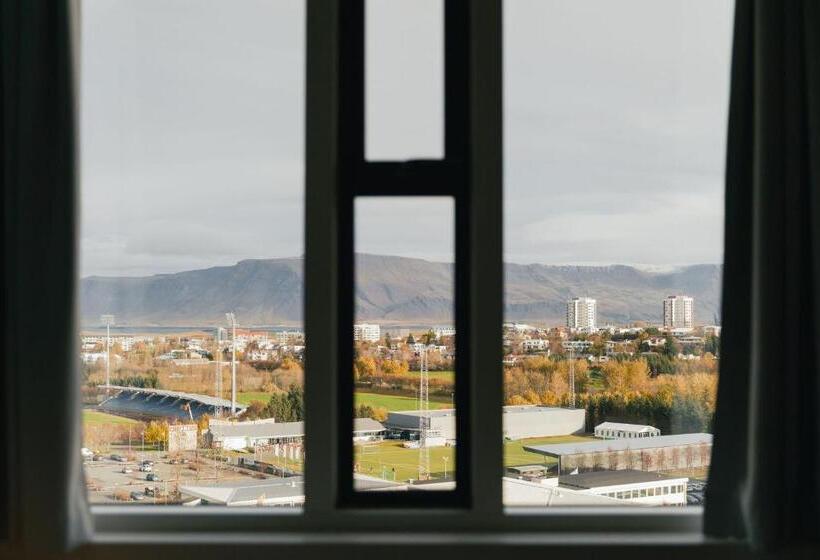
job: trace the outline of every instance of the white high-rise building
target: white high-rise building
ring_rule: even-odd
[[[380,326],[377,324],[359,323],[361,324],[354,324],[354,341],[377,342],[380,338]]]
[[[693,298],[685,295],[673,295],[665,298],[663,305],[663,320],[664,328],[669,329],[693,329]]]
[[[596,308],[597,304],[596,300],[588,297],[577,297],[567,301],[566,324],[570,329],[585,332],[591,332],[596,330]]]

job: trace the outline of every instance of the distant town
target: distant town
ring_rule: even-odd
[[[695,298],[675,293],[658,302],[658,323],[638,322],[626,325],[598,325],[597,299],[584,295],[567,300],[564,325],[505,323],[503,327],[505,498],[508,505],[625,504],[681,505],[702,503],[711,449],[711,420],[715,405],[721,326],[695,323]],[[298,506],[303,503],[304,423],[303,391],[305,335],[301,329],[265,329],[240,326],[241,318],[228,313],[224,326],[171,333],[151,332],[150,328],[110,334],[117,317],[102,316],[103,328],[80,334],[84,409],[84,461],[91,500],[98,503],[125,502],[196,504]],[[437,489],[455,485],[455,362],[457,334],[452,324],[414,328],[363,322],[354,325],[355,359],[351,369],[355,384],[353,477],[359,490]]]

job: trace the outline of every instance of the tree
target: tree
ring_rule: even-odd
[[[359,406],[354,408],[354,418],[372,418],[376,412],[372,406],[364,404],[360,404]]]
[[[371,356],[358,356],[354,362],[354,373],[357,379],[367,379],[375,375],[377,369],[375,361]]]
[[[266,418],[269,411],[267,407],[264,402],[258,400],[254,400],[249,403],[242,417],[248,420],[254,420]]]
[[[166,443],[168,439],[168,423],[164,421],[152,421],[145,427],[144,438],[146,442],[155,444]]]
[[[435,333],[431,328],[428,332],[422,335],[421,340],[425,345],[429,345],[434,343],[438,339]]]
[[[385,344],[386,348],[392,348],[393,343],[392,338],[389,332],[385,334],[384,338]]]
[[[673,358],[677,357],[680,352],[680,346],[674,338],[670,336],[667,336],[663,347],[661,353],[668,358]]]
[[[293,383],[285,393],[279,393],[272,395],[265,412],[269,418],[273,418],[278,422],[287,422],[302,421],[304,417],[303,390],[301,386]]]
[[[406,342],[409,345],[415,344],[416,343],[415,339],[412,334],[411,332],[407,337]]]

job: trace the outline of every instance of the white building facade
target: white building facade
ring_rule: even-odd
[[[663,323],[665,329],[693,329],[693,298],[685,295],[673,295],[665,298],[663,305]]]
[[[380,327],[378,324],[360,323],[354,325],[354,341],[361,342],[376,342],[381,338],[380,333]]]
[[[567,327],[574,331],[591,332],[596,331],[597,300],[587,297],[577,297],[567,301],[566,323]]]

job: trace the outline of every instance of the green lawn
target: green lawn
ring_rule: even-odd
[[[237,393],[237,401],[238,403],[246,405],[253,401],[260,401],[265,404],[269,402],[272,395],[270,393],[259,391],[252,391],[250,392],[241,392]],[[230,395],[227,396],[228,400],[230,400]]]
[[[454,381],[455,372],[451,370],[446,370],[442,371],[429,371],[429,379],[436,379],[451,383],[455,382]],[[417,375],[421,372],[417,371],[409,371],[408,374],[413,375]]]
[[[418,478],[419,449],[405,449],[402,441],[389,440],[381,442],[354,446],[354,459],[360,473],[393,480],[393,469],[395,468],[395,480],[400,482]],[[523,451],[523,445],[556,443],[585,442],[594,438],[573,435],[536,438],[504,443],[504,466],[512,466],[529,464],[550,465],[555,464],[556,460],[528,452]],[[443,478],[446,456],[448,477],[452,476],[455,459],[455,447],[437,447],[430,449],[430,465],[433,478]]]
[[[363,474],[400,482],[419,478],[419,450],[402,448],[402,441],[386,441],[377,443],[354,446],[354,460],[358,467],[358,472]],[[437,447],[430,449],[430,467],[433,478],[443,478],[446,458],[447,478],[452,478],[455,461],[455,447]]]
[[[569,435],[565,436],[557,436],[538,438],[533,438],[507,442],[504,445],[504,462],[505,466],[515,466],[531,464],[550,465],[558,461],[551,458],[546,458],[546,463],[544,456],[537,454],[528,452],[523,449],[524,445],[545,444],[553,444],[575,442],[583,442],[594,441],[594,438],[581,436]]]
[[[83,423],[87,425],[119,424],[135,424],[140,422],[135,420],[94,410],[84,409],[83,412]]]
[[[375,407],[383,407],[390,411],[395,411],[414,410],[418,409],[418,398],[395,395],[386,395],[375,393],[355,391],[355,407],[363,404]],[[450,402],[438,402],[430,400],[430,409],[437,409],[448,408],[451,406]]]

